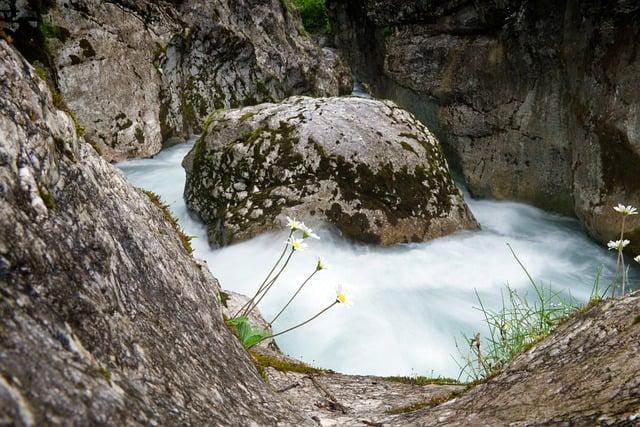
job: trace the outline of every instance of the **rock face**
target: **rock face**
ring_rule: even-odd
[[[444,426],[459,425],[637,425],[640,420],[640,360],[637,356],[640,339],[640,294],[636,293],[623,299],[603,303],[563,324],[551,335],[518,358],[496,377],[443,404],[393,418],[392,423],[396,425]]]
[[[159,151],[163,142],[173,143],[201,130],[202,120],[210,110],[283,99],[293,94],[336,95],[350,91],[351,74],[334,51],[317,47],[297,29],[302,25],[296,11],[278,0],[252,1],[227,0],[216,2],[201,0],[165,1],[129,0],[104,2],[95,0],[22,2],[13,0],[0,4],[0,23],[26,57],[49,73],[50,85],[56,88],[87,131],[86,136],[108,160],[150,156]]]
[[[162,100],[166,135],[182,135],[201,131],[201,122],[211,110],[277,101],[295,94],[308,94],[316,96],[327,96],[350,93],[352,84],[350,72],[334,51],[328,48],[321,49],[313,44],[310,38],[300,33],[301,21],[289,0],[229,0],[219,1],[187,0],[179,6],[180,18],[184,21],[185,29],[180,37],[174,37],[161,58],[164,74],[169,83]]]
[[[187,172],[185,195],[187,206],[197,212],[207,225],[210,241],[221,245],[248,238],[265,231],[283,227],[287,215],[313,222],[325,221],[335,225],[346,235],[367,242],[385,244],[429,239],[478,226],[453,181],[439,144],[427,129],[410,114],[391,103],[357,98],[321,98],[293,97],[279,104],[266,104],[213,114],[206,131],[183,163]]]
[[[612,215],[611,207],[618,203],[640,205],[640,187],[637,172],[640,167],[640,58],[636,54],[640,41],[640,4],[627,0],[582,2],[575,0],[562,1],[494,0],[424,1],[385,0],[344,2],[328,0],[336,41],[349,58],[349,63],[360,77],[371,84],[377,95],[391,98],[417,115],[441,140],[455,167],[461,170],[474,196],[517,199],[557,212],[577,215],[592,235],[603,242],[615,236],[620,218]],[[640,254],[640,220],[635,217],[631,224],[637,245],[634,250]]]
[[[162,210],[141,192],[129,186],[120,172],[100,158],[91,146],[76,136],[71,117],[54,107],[47,86],[17,52],[0,39],[0,165],[0,392],[0,423],[12,425],[151,425],[156,424],[275,425],[278,421],[294,425],[308,423],[293,408],[272,393],[260,377],[246,353],[224,325],[218,300],[218,284],[205,267],[190,257]]]

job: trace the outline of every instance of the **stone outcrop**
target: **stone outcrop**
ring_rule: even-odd
[[[159,151],[163,143],[173,143],[201,130],[202,119],[213,109],[235,107],[282,99],[293,94],[337,95],[351,90],[350,72],[331,48],[321,49],[299,30],[300,20],[297,13],[286,1],[272,0],[259,2],[231,0],[219,1],[189,0],[172,2],[140,0],[70,0],[27,2],[13,0],[0,3],[0,25],[29,60],[47,73],[50,85],[55,88],[86,130],[85,137],[100,149],[102,155],[109,160],[149,156]]]
[[[0,425],[151,425],[155,424],[274,425],[278,422],[294,425],[311,423],[267,387],[242,347],[225,326],[218,300],[218,285],[205,266],[196,262],[189,254],[163,211],[139,190],[130,187],[121,173],[101,158],[90,145],[77,137],[71,118],[54,106],[46,85],[16,51],[0,39],[0,202]]]
[[[615,236],[620,218],[612,215],[611,207],[619,203],[640,205],[640,187],[637,172],[640,167],[640,58],[636,54],[640,44],[640,4],[629,0],[581,2],[576,0],[548,1],[511,0],[498,2],[493,0],[423,1],[386,0],[345,2],[328,0],[337,46],[343,50],[356,74],[371,85],[376,95],[392,99],[418,116],[442,142],[454,167],[462,172],[473,196],[521,200],[552,211],[577,215],[590,233],[599,240],[605,241]],[[634,218],[631,225],[635,252],[640,253],[640,219]]]
[[[451,177],[439,143],[424,125],[393,103],[357,98],[322,98],[294,97],[278,104],[267,104],[216,113],[211,117],[207,129],[183,163],[187,172],[185,199],[188,207],[198,213],[207,225],[210,241],[221,245],[248,238],[265,231],[282,228],[288,215],[310,222],[329,222],[348,236],[366,242],[384,244],[425,240],[478,226]]]
[[[462,425],[637,425],[640,421],[640,360],[638,356],[640,337],[640,292],[622,299],[604,302],[589,310],[579,314],[562,325],[552,334],[519,357],[494,378],[445,403],[389,419],[394,425],[441,426]]]

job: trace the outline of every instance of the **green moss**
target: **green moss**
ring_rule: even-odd
[[[389,376],[382,378],[388,381],[397,382],[406,384],[417,385],[458,385],[462,383],[454,379],[450,378],[440,377],[434,378],[422,376],[413,377],[397,376]]]
[[[165,219],[173,228],[180,239],[182,245],[189,255],[193,253],[193,249],[191,245],[192,236],[187,235],[180,226],[177,220],[171,212],[168,205],[164,203],[158,194],[154,192],[146,190],[142,190],[144,194],[148,197],[150,201],[160,209]]]
[[[245,121],[249,120],[257,114],[253,112],[249,112],[244,114],[240,117],[240,121],[242,122],[246,122]]]
[[[44,82],[48,82],[48,78],[47,73],[41,66],[37,65],[35,65],[34,68],[34,74],[44,81]]]
[[[228,308],[227,303],[230,298],[229,294],[223,291],[220,291],[219,294],[219,298],[222,305],[226,308]]]
[[[138,144],[143,145],[145,141],[145,138],[143,129],[139,127],[136,127],[135,130],[134,135],[138,143]]]
[[[254,363],[261,376],[266,379],[265,368],[270,367],[282,372],[292,372],[310,375],[326,373],[330,373],[333,371],[316,368],[300,362],[294,362],[271,356],[266,355],[255,351],[251,351],[251,355],[253,356]]]
[[[3,28],[1,26],[0,29],[0,38],[6,41],[7,43],[11,45],[13,43],[13,39],[10,35],[6,34]]]
[[[407,151],[409,151],[417,155],[417,154],[413,147],[408,143],[404,141],[400,141],[401,146]]]
[[[39,29],[42,35],[46,38],[55,38],[63,42],[67,41],[70,36],[70,32],[66,28],[55,25],[47,21],[41,21],[39,24]]]
[[[69,109],[67,112],[71,118],[73,122],[77,137],[82,137],[85,135],[86,131],[85,127],[80,123],[75,112]]]
[[[54,198],[51,194],[44,186],[38,185],[38,190],[40,198],[42,199],[45,205],[48,209],[55,209],[56,205],[56,202]]]
[[[111,379],[111,374],[109,370],[107,368],[100,366],[101,367],[97,368],[95,372],[97,376],[101,377],[107,381],[110,381]]]

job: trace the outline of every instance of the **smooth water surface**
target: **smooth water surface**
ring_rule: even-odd
[[[331,266],[328,270],[320,272],[274,326],[277,331],[304,320],[335,300],[335,284],[346,284],[354,298],[354,306],[349,308],[338,305],[312,323],[277,339],[284,352],[314,365],[346,373],[389,375],[426,375],[458,377],[459,369],[453,357],[458,355],[453,339],[482,330],[482,315],[477,309],[476,290],[486,305],[498,307],[506,283],[522,292],[532,292],[529,281],[507,248],[509,243],[535,279],[581,301],[588,300],[598,267],[604,265],[602,282],[606,284],[612,277],[616,257],[586,237],[576,220],[554,215],[519,203],[474,200],[466,195],[466,199],[482,227],[482,231],[466,232],[424,243],[381,248],[360,244],[344,239],[329,226],[319,230],[321,241],[312,241],[309,249],[296,254],[279,284],[259,306],[266,319],[270,321],[301,282],[315,267],[317,256],[323,256]],[[219,249],[209,248],[204,226],[187,212],[182,196],[185,178],[180,162],[193,145],[192,141],[165,150],[152,159],[126,161],[118,164],[133,185],[157,192],[169,205],[187,233],[198,237],[193,242],[196,257],[204,259],[224,288],[247,294],[254,292],[281,251],[287,232],[264,235],[246,242]]]

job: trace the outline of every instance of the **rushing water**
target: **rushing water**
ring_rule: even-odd
[[[477,309],[476,290],[486,305],[497,307],[506,283],[522,292],[531,292],[527,278],[510,253],[506,243],[511,245],[534,278],[581,301],[588,299],[597,268],[604,264],[603,283],[609,281],[615,267],[615,254],[608,252],[585,236],[576,220],[554,215],[520,203],[474,200],[466,195],[466,200],[482,227],[481,231],[465,232],[424,243],[377,247],[360,244],[344,239],[333,229],[326,227],[320,230],[321,241],[312,241],[309,249],[296,254],[279,284],[259,307],[268,321],[275,315],[304,278],[314,269],[317,256],[324,256],[331,268],[319,273],[275,325],[276,332],[303,320],[335,300],[334,286],[339,283],[347,284],[355,301],[351,309],[338,305],[315,321],[277,340],[284,352],[315,365],[346,373],[389,375],[440,375],[457,377],[459,370],[453,356],[457,356],[454,338],[482,329],[482,315]],[[132,184],[158,193],[168,203],[187,233],[198,237],[193,242],[196,257],[206,260],[224,288],[248,294],[254,291],[281,251],[287,233],[272,233],[221,249],[213,249],[208,246],[204,225],[187,212],[182,196],[185,178],[180,162],[192,146],[192,142],[164,150],[153,159],[133,160],[117,164]]]

